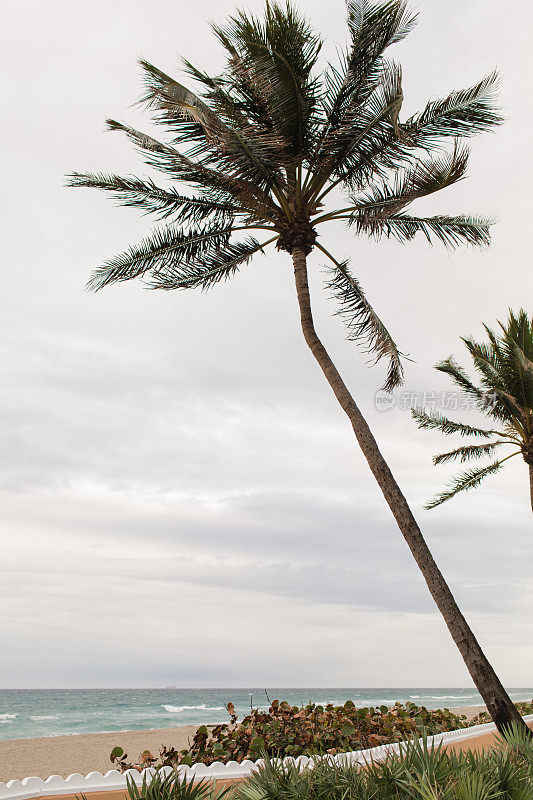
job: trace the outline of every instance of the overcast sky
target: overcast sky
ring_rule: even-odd
[[[234,8],[233,0],[205,2],[117,0],[20,2],[3,4],[4,166],[1,373],[1,522],[0,687],[105,686],[469,686],[471,680],[357,447],[348,424],[302,340],[288,257],[270,252],[209,293],[146,292],[140,284],[120,284],[95,295],[83,291],[91,269],[143,236],[150,223],[131,209],[119,209],[97,192],[64,188],[64,173],[80,170],[149,174],[123,137],[103,131],[107,115],[150,129],[133,102],[140,96],[139,55],[179,78],[179,54],[214,72],[223,63],[207,21],[222,21]],[[466,362],[459,338],[505,317],[508,307],[531,306],[531,32],[533,6],[519,0],[508,15],[496,0],[420,0],[418,28],[392,53],[404,67],[404,119],[432,98],[472,84],[497,65],[502,72],[501,101],[508,122],[495,133],[474,138],[468,179],[418,207],[429,212],[481,212],[498,217],[491,250],[446,252],[423,244],[372,243],[332,226],[328,244],[339,257],[350,256],[354,271],[403,351],[415,360],[407,365],[405,393],[439,392],[451,386],[431,365],[453,352]],[[531,610],[533,541],[526,466],[518,458],[478,490],[430,512],[423,502],[441,488],[453,470],[432,467],[431,456],[450,441],[416,429],[398,394],[393,410],[377,412],[373,398],[384,377],[349,342],[323,287],[323,260],[314,253],[309,262],[318,326],[367,417],[462,608],[506,686],[532,685],[533,625]],[[307,0],[304,9],[327,40],[326,57],[345,41],[345,3]],[[260,0],[247,0],[246,8],[260,10]]]

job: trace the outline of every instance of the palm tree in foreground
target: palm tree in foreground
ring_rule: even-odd
[[[505,462],[517,455],[521,455],[528,466],[531,506],[533,511],[533,321],[522,308],[516,315],[510,310],[507,324],[498,323],[502,332],[497,335],[484,324],[489,343],[477,343],[472,337],[462,338],[472,358],[476,369],[480,376],[480,385],[475,385],[461,366],[451,357],[436,365],[436,369],[449,375],[464,396],[498,427],[485,429],[451,420],[438,413],[428,413],[421,409],[412,409],[412,414],[421,429],[436,429],[447,435],[456,433],[462,436],[487,440],[479,444],[468,444],[434,457],[435,465],[455,461],[464,462],[492,456],[504,445],[513,446],[513,452],[482,466],[462,472],[454,479],[449,488],[427,503],[426,508],[436,507],[459,493],[479,486],[484,478],[499,471]]]
[[[95,271],[88,286],[96,291],[114,282],[143,277],[149,287],[168,290],[198,287],[204,290],[229,277],[271,244],[291,256],[304,338],[353,428],[357,440],[478,689],[498,726],[523,723],[460,611],[367,424],[315,330],[308,283],[307,256],[317,248],[331,264],[326,287],[338,300],[351,337],[388,364],[385,388],[390,391],[402,381],[401,353],[350,271],[347,261],[333,256],[318,239],[318,228],[340,219],[357,232],[407,242],[418,233],[451,248],[461,243],[484,246],[489,240],[489,221],[468,215],[420,217],[406,212],[408,204],[453,184],[464,177],[469,153],[458,139],[488,130],[501,121],[493,105],[495,74],[472,87],[429,102],[423,110],[401,123],[402,79],[400,66],[383,57],[387,48],[405,37],[415,23],[403,0],[349,0],[348,9],[349,44],[336,66],[328,65],[322,77],[315,70],[322,40],[290,4],[267,3],[263,19],[239,12],[223,27],[213,25],[213,32],[225,50],[228,61],[223,74],[212,77],[185,60],[183,69],[200,87],[200,97],[151,64],[141,60],[146,89],[141,101],[153,112],[154,122],[166,128],[168,141],[161,141],[117,121],[108,120],[109,129],[123,132],[139,150],[145,162],[178,183],[192,186],[194,195],[182,195],[174,185],[157,186],[151,179],[74,173],[69,184],[106,190],[121,204],[133,206],[167,221],[139,244],[108,261]],[[342,204],[326,209],[325,204],[336,187],[348,195]],[[250,230],[265,232],[262,238],[234,236]],[[446,139],[454,144],[446,151],[441,149]]]

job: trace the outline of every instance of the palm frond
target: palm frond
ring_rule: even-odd
[[[475,445],[468,445],[460,447],[448,452],[437,455],[433,457],[433,463],[436,465],[458,460],[462,463],[467,461],[492,455],[495,450],[506,442],[500,441]]]
[[[205,163],[216,165],[230,175],[253,181],[267,190],[280,180],[279,158],[272,163],[272,153],[279,154],[280,148],[279,138],[258,129],[256,125],[250,124],[229,95],[218,88],[210,92],[210,98],[218,108],[212,107],[201,98],[145,60],[141,60],[141,66],[145,72],[147,89],[140,101],[157,111],[156,120],[168,123],[178,134],[176,141],[190,143],[196,140],[197,148],[188,155],[195,157],[202,156]]]
[[[509,316],[506,324],[499,323],[502,330],[502,334],[499,340],[501,346],[500,355],[502,363],[502,374],[504,378],[505,388],[521,409],[520,420],[523,433],[527,436],[533,435],[533,317],[529,317],[523,308],[516,313],[509,309]]]
[[[325,97],[326,125],[325,134],[330,135],[336,128],[345,124],[347,116],[354,113],[368,98],[382,80],[383,58],[384,52],[392,45],[404,38],[414,26],[417,15],[409,13],[406,3],[395,0],[388,2],[372,4],[364,0],[349,0],[348,5],[348,24],[351,40],[349,49],[344,53],[339,67],[330,66],[326,76],[326,84],[329,90]],[[327,152],[323,136],[318,151]]]
[[[401,85],[401,70],[396,64],[388,63],[383,65],[379,82],[362,108],[355,114],[349,114],[342,124],[330,129],[324,139],[321,149],[323,155],[317,161],[314,167],[315,175],[311,183],[312,187],[323,185],[333,176],[349,185],[363,183],[374,173],[386,175],[379,171],[384,167],[398,163],[385,156],[380,163],[372,159],[370,155],[383,148],[383,141],[400,140],[396,133],[397,113],[403,97]],[[409,145],[403,139],[394,150],[403,157],[409,152]]]
[[[504,340],[514,342],[520,349],[529,361],[533,361],[533,316],[530,318],[525,310],[522,308],[517,312],[509,311],[509,316],[506,323],[499,323],[501,329],[504,335]]]
[[[352,198],[357,210],[357,216],[372,215],[381,218],[397,213],[413,201],[441,190],[464,178],[469,154],[469,150],[456,144],[453,152],[436,159],[422,159],[404,170],[398,171],[393,181],[369,188],[362,196]]]
[[[170,265],[190,262],[211,252],[227,246],[232,232],[232,226],[191,229],[184,232],[174,224],[163,228],[157,229],[135,246],[107,261],[93,273],[87,287],[91,290],[97,291],[114,282],[130,280],[142,276],[147,272],[164,268]]]
[[[416,421],[420,429],[431,430],[438,430],[447,435],[458,433],[462,436],[482,437],[489,438],[495,434],[500,435],[506,435],[492,429],[485,429],[476,427],[463,423],[454,421],[437,412],[429,413],[420,408],[411,408],[411,415]]]
[[[450,487],[439,494],[425,505],[425,509],[431,509],[447,501],[462,491],[468,491],[477,487],[487,476],[497,473],[502,467],[503,463],[508,458],[493,462],[487,466],[475,468],[463,472],[451,481]]]
[[[509,403],[498,402],[502,396],[501,390],[495,389],[488,393],[484,388],[477,387],[470,379],[463,368],[450,357],[435,365],[436,369],[449,375],[457,386],[466,394],[474,398],[478,407],[486,414],[496,419],[512,424],[514,412]],[[496,402],[493,402],[492,394],[496,394]]]
[[[524,409],[533,408],[533,369],[529,375],[523,371],[521,361],[523,354],[518,346],[504,337],[501,342],[487,344],[479,343],[468,337],[462,337],[476,368],[481,375],[481,383],[486,393],[493,397],[496,405],[508,420],[515,419],[524,421]]]
[[[469,89],[453,92],[442,100],[430,101],[422,112],[413,116],[400,126],[400,137],[396,133],[393,126],[385,126],[360,148],[359,157],[346,164],[343,171],[339,173],[350,188],[360,188],[374,176],[387,178],[387,169],[395,169],[400,165],[411,162],[418,148],[428,149],[439,145],[441,139],[446,137],[459,138],[474,135],[491,129],[503,121],[494,104],[498,83],[498,73],[494,72]]]
[[[288,3],[284,6],[270,1],[266,7],[264,21],[240,11],[224,26],[213,26],[214,33],[230,55],[229,68],[236,62],[245,66],[245,72],[241,69],[235,77],[241,82],[248,76],[247,81],[253,85],[255,76],[260,76],[261,81],[267,80],[270,85],[270,92],[265,98],[277,132],[290,144],[293,154],[304,152],[308,148],[318,97],[318,84],[311,74],[321,47],[321,40],[295,8]]]
[[[171,146],[114,119],[108,118],[106,122],[107,130],[123,132],[138,149],[143,156],[146,163],[150,166],[179,178],[186,180],[196,165],[180,152]]]
[[[139,63],[144,72],[145,91],[138,102],[161,113],[156,119],[172,125],[178,125],[186,119],[194,121],[202,132],[202,137],[217,138],[222,135],[223,123],[208,105],[198,96],[167,74],[144,59],[140,59]]]
[[[367,233],[377,239],[382,237],[393,238],[402,243],[412,240],[417,233],[422,233],[430,245],[435,239],[447,248],[454,248],[462,244],[473,246],[487,246],[490,242],[490,229],[493,224],[492,220],[484,218],[465,215],[451,216],[442,215],[430,217],[419,217],[403,214],[395,214],[382,217],[363,211],[359,213],[352,213],[349,224],[354,224],[358,233]]]
[[[368,352],[375,354],[376,362],[384,358],[388,360],[388,368],[387,377],[383,389],[390,392],[403,381],[403,367],[401,361],[401,354],[390,334],[371,306],[357,280],[348,270],[348,261],[336,263],[329,271],[329,279],[326,286],[332,293],[333,297],[340,303],[341,307],[336,313],[343,318],[348,329],[348,340],[364,343]]]
[[[491,130],[504,121],[495,106],[495,99],[498,87],[498,73],[494,71],[472,87],[450,93],[446,98],[430,101],[423,110],[406,121],[404,128],[406,134],[419,146],[430,146],[443,137],[467,137]]]
[[[502,355],[499,344],[495,348],[492,343],[487,344],[476,342],[472,337],[461,337],[473,360],[476,368],[482,375],[484,385],[488,387],[492,388],[500,382],[504,362],[501,357]]]
[[[159,269],[153,270],[147,284],[149,288],[166,290],[200,288],[203,292],[219,282],[227,280],[232,277],[238,269],[249,261],[257,252],[262,251],[265,243],[262,244],[250,236],[246,241],[239,243],[229,243],[212,253],[208,253],[202,257],[201,261],[188,261],[182,264],[176,263],[171,263]]]
[[[436,369],[449,375],[453,381],[462,391],[480,401],[483,402],[485,394],[481,389],[475,386],[466,373],[463,367],[456,362],[452,355],[435,365]]]
[[[169,145],[161,142],[152,137],[114,120],[108,119],[107,124],[109,129],[122,131],[141,151],[146,163],[178,179],[198,186],[209,199],[230,201],[235,201],[261,212],[267,217],[276,211],[269,196],[251,182],[232,177],[192,160]]]
[[[217,202],[204,198],[187,197],[178,193],[174,187],[162,188],[158,186],[150,179],[143,180],[133,177],[123,177],[115,175],[80,173],[75,172],[68,176],[68,185],[72,187],[96,188],[108,192],[121,205],[138,208],[146,213],[152,213],[163,219],[176,215],[181,223],[189,222],[198,223],[210,217],[220,222],[228,222],[237,214],[243,214],[242,209],[230,203]]]

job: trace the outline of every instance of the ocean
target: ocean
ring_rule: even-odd
[[[132,689],[0,690],[0,739],[28,738],[99,732],[165,728],[192,724],[196,725],[229,721],[225,705],[232,701],[241,719],[252,706],[266,709],[271,699],[287,700],[291,705],[300,705],[308,702],[341,704],[350,699],[358,706],[392,705],[397,701],[411,701],[429,708],[450,707],[481,704],[482,700],[475,689],[417,688],[257,688],[184,689],[170,687],[153,689]],[[515,701],[533,699],[533,688],[509,689],[511,698]]]

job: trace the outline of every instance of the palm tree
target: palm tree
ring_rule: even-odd
[[[409,242],[417,233],[450,247],[460,244],[487,245],[490,221],[470,215],[420,217],[404,211],[411,202],[449,186],[464,178],[469,152],[458,140],[493,128],[501,119],[494,107],[495,73],[472,87],[429,102],[423,110],[403,122],[399,120],[403,96],[401,67],[384,57],[385,50],[405,37],[416,21],[403,0],[348,0],[349,43],[336,65],[327,65],[321,77],[316,68],[322,40],[293,6],[267,2],[263,18],[239,12],[224,26],[213,25],[214,32],[228,59],[223,73],[213,77],[184,60],[184,71],[201,87],[197,95],[145,60],[141,60],[146,89],[140,101],[153,113],[154,122],[166,128],[167,141],[158,140],[116,120],[108,120],[109,129],[123,132],[141,153],[146,163],[177,183],[191,186],[194,194],[184,195],[173,185],[158,186],[150,179],[73,173],[69,185],[102,189],[121,203],[153,214],[166,222],[137,245],[104,263],[92,276],[88,286],[95,291],[115,282],[143,277],[149,287],[167,290],[197,288],[205,290],[231,277],[255,255],[274,245],[291,256],[304,338],[352,426],[356,438],[477,686],[498,726],[522,721],[461,613],[366,422],[315,329],[308,285],[307,258],[316,247],[332,264],[326,286],[338,300],[351,337],[388,363],[386,390],[399,385],[403,372],[400,350],[370,304],[346,260],[334,257],[318,239],[318,229],[331,220],[342,220],[357,233]],[[334,189],[344,190],[348,199],[327,210],[324,205]],[[265,231],[262,239],[233,237],[251,231]],[[447,152],[442,147],[450,138],[453,144]]]
[[[434,465],[457,461],[461,463],[491,456],[503,446],[513,446],[512,452],[484,466],[476,467],[459,474],[447,489],[427,503],[426,508],[436,507],[459,493],[479,486],[486,476],[499,472],[505,462],[517,455],[521,455],[528,466],[531,504],[533,511],[533,321],[522,308],[516,315],[511,311],[506,325],[498,323],[502,332],[497,335],[484,324],[489,343],[478,343],[471,337],[462,337],[480,377],[480,385],[475,385],[461,366],[450,357],[436,365],[436,369],[449,375],[464,396],[498,427],[494,429],[479,428],[453,421],[438,413],[427,413],[420,409],[412,409],[412,414],[421,429],[436,429],[447,435],[456,433],[462,436],[487,440],[479,444],[468,444],[434,457]]]

